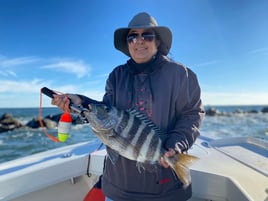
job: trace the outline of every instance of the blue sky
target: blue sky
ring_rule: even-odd
[[[100,100],[104,92],[105,80],[115,66],[125,63],[128,58],[113,47],[113,34],[116,28],[125,27],[133,16],[139,12],[146,11],[155,17],[160,25],[169,27],[173,33],[173,41],[170,56],[175,60],[182,63],[192,69],[198,76],[202,92],[202,98],[205,105],[227,105],[268,104],[268,12],[268,1],[264,0],[165,0],[37,0],[0,0],[0,107],[38,107],[40,100],[40,88],[45,86],[62,92],[79,93]],[[43,106],[50,106],[50,99],[43,95]]]

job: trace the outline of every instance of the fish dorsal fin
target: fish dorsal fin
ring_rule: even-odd
[[[126,110],[129,114],[134,116],[144,123],[148,126],[152,128],[155,132],[157,134],[162,138],[163,135],[164,137],[164,133],[157,127],[153,121],[146,116],[146,115],[135,108],[131,108]]]

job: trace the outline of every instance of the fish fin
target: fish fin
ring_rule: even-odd
[[[140,173],[141,168],[146,171],[147,171],[151,173],[157,172],[157,169],[159,169],[159,163],[152,163],[142,162],[144,163],[140,162],[137,162],[136,166],[138,167]]]
[[[159,129],[152,120],[148,118],[145,114],[135,108],[131,108],[126,111],[128,112],[132,115],[139,119],[149,126],[157,130],[159,130]]]
[[[165,159],[168,163],[174,170],[176,174],[181,181],[184,185],[185,186],[189,186],[190,182],[191,184],[191,179],[189,166],[191,166],[194,162],[198,160],[199,158],[195,156],[187,154],[183,154],[179,153],[178,155],[174,155],[178,158],[175,160],[171,158],[173,157],[169,158],[164,156]],[[176,162],[173,162],[174,161]]]
[[[143,163],[139,162],[137,162],[136,165],[138,169],[139,173],[141,173],[141,169],[145,169],[143,165]]]
[[[107,135],[110,137],[114,137],[120,135],[113,129],[112,128],[111,133],[110,131]]]
[[[162,130],[157,127],[159,126],[156,126],[154,122],[150,119],[143,113],[135,108],[131,108],[127,110],[128,113],[134,116],[139,119],[139,120],[143,122],[154,130],[155,130],[156,134],[160,135],[158,136],[161,137],[167,135],[161,131]]]
[[[113,165],[115,165],[116,161],[118,160],[119,154],[118,152],[114,150],[107,146],[106,145],[107,154]]]

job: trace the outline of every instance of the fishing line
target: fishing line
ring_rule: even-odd
[[[42,129],[46,136],[55,142],[62,142],[66,140],[67,138],[63,140],[61,140],[58,138],[48,133],[46,126],[44,124],[42,116],[42,89],[40,89],[40,102],[39,113],[38,117],[39,123]],[[68,106],[64,108],[64,114],[62,116],[65,114],[69,114],[70,116],[70,111]],[[56,93],[55,94],[61,95],[65,95],[67,100],[69,101],[67,95],[66,95],[62,93],[57,91],[52,91]]]

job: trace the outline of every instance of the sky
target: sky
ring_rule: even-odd
[[[202,100],[205,105],[268,105],[268,11],[268,0],[140,0],[0,0],[0,108],[29,107],[39,107],[41,99],[43,107],[51,106],[49,97],[40,96],[40,89],[44,86],[63,93],[74,93],[83,94],[97,100],[101,100],[104,93],[105,83],[110,72],[117,66],[125,63],[129,58],[113,47],[113,32],[118,28],[126,27],[133,16],[140,12],[147,12],[156,18],[159,25],[169,27],[173,35],[172,47],[168,56],[193,70],[197,74],[202,93]]]

